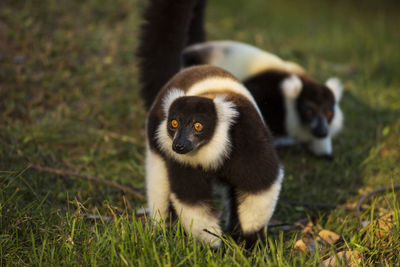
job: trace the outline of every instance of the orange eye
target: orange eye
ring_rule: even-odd
[[[194,124],[194,127],[196,131],[201,131],[203,129],[203,125],[200,123],[198,122]]]
[[[332,117],[333,116],[333,112],[331,111],[327,111],[326,114],[326,116],[328,119]]]
[[[178,121],[177,120],[173,120],[171,121],[171,125],[173,128],[177,128],[179,125]]]

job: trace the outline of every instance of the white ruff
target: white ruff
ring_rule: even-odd
[[[334,108],[335,110],[335,114],[333,119],[330,124],[329,131],[332,137],[336,136],[341,130],[343,126],[343,123],[344,119],[343,114],[338,104],[339,103],[336,103]]]
[[[162,100],[162,106],[164,113],[164,114],[168,114],[169,109],[171,105],[176,99],[184,96],[185,94],[183,90],[172,88],[173,89],[169,89],[167,93],[165,95]]]
[[[268,223],[274,211],[279,195],[281,189],[281,185],[283,180],[284,173],[282,167],[279,170],[278,176],[275,182],[271,187],[264,191],[260,193],[254,194],[248,194],[246,193],[239,197],[238,215],[240,224],[242,229],[245,234],[253,233],[267,226]]]
[[[281,88],[283,93],[284,99],[285,108],[286,112],[285,125],[288,136],[293,138],[301,142],[310,142],[313,138],[309,130],[302,126],[301,122],[296,109],[296,100],[300,93],[302,89],[302,82],[296,75],[291,75],[283,80],[281,84]]]
[[[339,106],[339,102],[340,102],[343,92],[343,86],[339,78],[331,77],[333,78],[329,78],[326,82],[326,86],[331,90],[335,97],[336,102],[335,100],[334,112],[335,116],[330,125],[330,132],[332,136],[334,136],[338,134],[341,130],[343,126],[343,123],[344,119],[343,114]]]
[[[342,84],[340,79],[336,77],[331,77],[326,81],[325,85],[331,90],[335,97],[337,103],[340,102],[342,96],[343,90],[343,84]]]
[[[285,98],[296,99],[299,95],[302,89],[303,85],[301,80],[298,76],[294,75],[290,75],[281,82],[281,87],[283,91]]]
[[[222,231],[219,225],[219,220],[212,213],[210,207],[203,205],[189,205],[182,202],[172,193],[171,198],[172,203],[186,231],[189,232],[191,231],[194,237],[206,242],[210,244],[211,247],[216,248],[220,247],[221,241],[216,235],[221,235]],[[206,231],[208,231],[214,234],[211,234]]]
[[[229,138],[229,130],[235,119],[238,115],[233,102],[225,101],[224,96],[219,96],[214,99],[214,103],[216,108],[218,121],[213,136],[209,142],[196,150],[183,155],[177,153],[172,150],[172,145],[173,141],[168,134],[167,127],[167,120],[162,121],[157,130],[156,136],[160,149],[169,156],[181,163],[195,167],[200,166],[205,170],[214,170],[221,166],[225,159],[228,158],[231,151],[231,144]]]
[[[148,207],[149,207],[151,216],[158,221],[161,219],[165,220],[168,214],[169,202],[170,187],[168,177],[166,165],[164,160],[156,153],[150,150],[148,143],[146,149],[146,184]]]

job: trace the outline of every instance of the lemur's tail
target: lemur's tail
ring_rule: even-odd
[[[172,76],[180,70],[180,56],[183,49],[188,45],[204,41],[205,35],[203,27],[204,11],[207,0],[150,0],[150,1],[144,12],[145,23],[142,25],[137,53],[139,60],[139,77],[141,84],[141,94],[145,102],[146,109],[149,109],[158,92]]]

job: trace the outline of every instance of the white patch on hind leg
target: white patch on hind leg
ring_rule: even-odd
[[[167,169],[164,161],[161,156],[150,150],[147,144],[146,153],[146,181],[147,197],[148,205],[150,212],[151,216],[158,221],[161,219],[165,220],[168,215],[169,208],[169,204],[170,186],[168,178]]]
[[[178,215],[184,227],[187,232],[191,231],[194,237],[199,239],[209,244],[212,248],[217,248],[221,246],[221,241],[218,237],[222,232],[220,227],[218,218],[212,214],[210,206],[204,205],[189,205],[179,200],[173,192],[171,195],[171,200],[176,212]]]
[[[264,227],[266,227],[275,209],[276,204],[278,199],[281,188],[281,184],[284,176],[283,169],[280,169],[278,176],[275,182],[271,187],[264,191],[259,193],[253,194],[244,193],[238,197],[239,206],[238,207],[238,212],[239,222],[242,230],[244,234],[250,234],[260,230]]]

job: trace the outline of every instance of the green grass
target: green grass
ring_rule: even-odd
[[[137,68],[134,54],[144,1],[135,0],[43,1],[19,1],[3,0],[0,6],[0,265],[130,265],[147,266],[160,265],[179,266],[196,265],[201,266],[318,265],[321,260],[344,249],[358,250],[362,255],[362,264],[396,265],[400,262],[399,194],[390,192],[374,199],[362,218],[368,220],[389,212],[395,213],[396,226],[383,238],[377,238],[372,224],[361,231],[354,210],[343,209],[342,204],[355,202],[366,190],[400,183],[400,93],[399,49],[400,39],[400,6],[394,1],[307,1],[306,6],[286,1],[209,1],[207,23],[208,39],[233,39],[250,43],[302,64],[320,82],[334,75],[343,79],[346,89],[341,103],[346,118],[344,131],[334,141],[335,161],[327,162],[316,159],[299,146],[278,151],[285,166],[286,177],[274,219],[283,222],[292,222],[305,217],[317,218],[316,227],[332,230],[342,236],[342,241],[334,247],[309,255],[298,254],[293,249],[294,243],[302,234],[298,231],[283,231],[275,227],[269,231],[268,246],[247,253],[227,238],[225,248],[215,251],[201,246],[185,233],[180,225],[168,226],[133,219],[128,215],[145,204],[112,188],[78,179],[43,173],[27,168],[30,163],[91,174],[133,187],[144,187],[144,134],[145,112],[138,94]],[[84,214],[98,214],[115,217],[111,222],[87,219]],[[301,204],[308,202],[335,205],[335,210]]]

